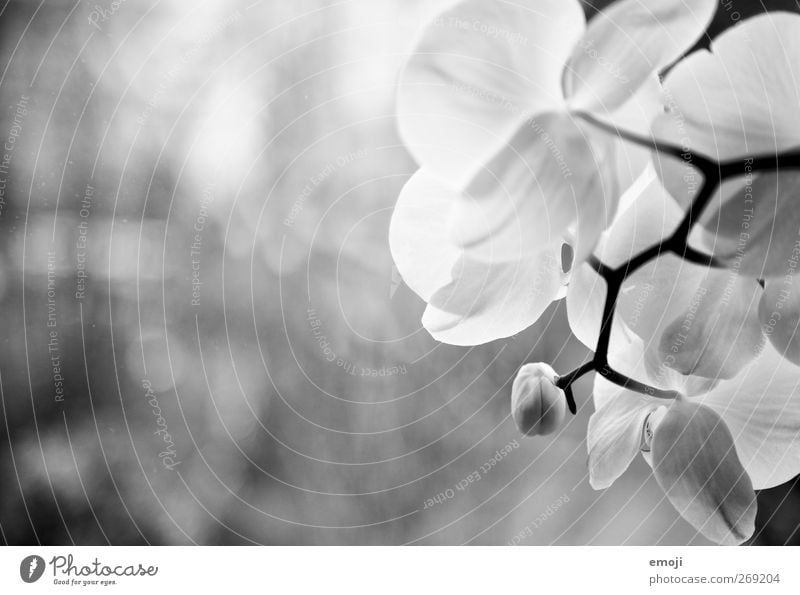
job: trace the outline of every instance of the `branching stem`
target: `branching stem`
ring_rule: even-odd
[[[674,145],[618,128],[613,124],[602,121],[587,113],[574,114],[592,125],[625,140],[652,150],[657,153],[671,156],[698,169],[705,181],[689,207],[683,219],[672,235],[646,248],[617,267],[610,267],[594,254],[590,255],[586,262],[607,284],[607,292],[604,304],[601,327],[593,358],[557,380],[556,385],[564,391],[569,409],[574,415],[577,411],[572,386],[578,379],[591,372],[597,372],[607,380],[623,388],[651,397],[665,399],[674,399],[679,396],[677,392],[658,389],[628,377],[614,369],[608,362],[608,353],[618,297],[625,280],[644,265],[665,253],[672,253],[685,260],[703,266],[718,268],[725,266],[712,255],[703,253],[688,245],[689,235],[711,202],[720,184],[727,179],[738,177],[754,172],[777,171],[781,168],[800,169],[800,151],[720,162],[694,152],[687,148]]]

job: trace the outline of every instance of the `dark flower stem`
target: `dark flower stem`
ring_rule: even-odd
[[[658,389],[633,379],[617,371],[609,364],[608,354],[617,302],[624,281],[641,267],[665,253],[670,252],[687,261],[703,266],[719,268],[725,266],[714,257],[700,252],[688,245],[689,235],[707,208],[718,187],[724,180],[758,171],[777,171],[781,168],[800,169],[800,151],[796,151],[721,162],[696,153],[686,147],[681,147],[619,129],[612,124],[599,120],[590,114],[579,113],[574,114],[592,125],[625,140],[652,150],[655,154],[668,155],[696,168],[703,177],[704,182],[678,227],[670,236],[650,246],[617,267],[611,267],[604,263],[595,255],[591,255],[586,262],[607,284],[601,327],[593,358],[572,371],[558,378],[556,385],[564,391],[569,409],[574,415],[577,411],[572,386],[579,378],[593,371],[599,373],[607,380],[623,388],[651,397],[674,400],[678,396],[677,392]]]

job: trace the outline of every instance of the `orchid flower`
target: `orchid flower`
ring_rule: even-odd
[[[631,392],[607,381],[598,373],[594,389],[595,412],[590,420],[587,437],[590,483],[596,490],[608,487],[621,475],[640,451],[653,469],[656,479],[677,511],[703,535],[716,543],[729,545],[742,543],[753,535],[756,509],[754,489],[766,489],[788,481],[800,471],[800,375],[770,344],[761,353],[732,380],[723,380],[698,393],[692,378],[670,371],[658,380],[674,390],[675,398],[671,401]],[[630,376],[655,380],[645,364],[644,345],[637,339],[612,357],[617,365],[637,368]]]
[[[751,166],[755,158],[800,149],[800,122],[796,116],[800,105],[800,14],[772,12],[746,20],[716,38],[710,51],[698,51],[679,63],[664,80],[670,109],[653,123],[655,136],[669,140],[679,139],[687,149],[720,162],[743,162],[742,175],[723,182],[700,221],[698,243],[719,261],[744,274],[766,280],[766,288],[760,308],[760,320],[774,346],[791,361],[800,365],[800,279],[794,280],[800,261],[800,211],[796,204],[800,181],[800,170],[794,168],[755,172]],[[659,170],[670,193],[685,207],[696,197],[697,185],[684,183],[696,175],[690,162],[680,162],[660,159]]]
[[[562,297],[567,277],[560,255],[564,242],[573,247],[575,263],[589,257],[601,232],[613,221],[621,194],[647,164],[648,152],[622,141],[613,131],[618,127],[628,130],[649,130],[652,121],[663,109],[656,74],[684,54],[705,30],[717,6],[714,0],[621,0],[586,24],[578,0],[463,0],[437,17],[424,29],[401,77],[398,98],[398,120],[401,136],[421,168],[402,190],[390,228],[390,244],[395,262],[406,283],[428,303],[422,324],[438,341],[471,346],[515,334],[534,323],[553,300]]]
[[[678,63],[665,80],[669,111],[655,120],[653,127],[656,136],[682,142],[687,149],[722,162],[741,160],[800,148],[800,122],[797,117],[800,101],[800,14],[773,12],[751,18],[724,32],[713,41],[710,51],[700,50]],[[745,231],[748,237],[737,268],[755,277],[783,276],[800,227],[800,213],[794,203],[800,181],[800,171],[749,172],[743,169],[742,176],[724,182],[701,222],[707,246],[722,261],[733,264],[741,235]],[[682,184],[681,172],[668,166],[664,181],[672,194],[685,208],[694,197],[698,186]],[[692,167],[684,162],[678,170]]]
[[[603,369],[597,374],[594,387],[595,412],[589,423],[587,438],[590,482],[595,489],[609,488],[640,451],[653,468],[655,477],[678,512],[708,539],[721,544],[738,544],[753,536],[756,509],[755,490],[773,487],[792,478],[800,469],[800,375],[764,337],[758,313],[764,290],[756,281],[737,272],[694,263],[666,253],[649,261],[622,282],[607,355],[611,368],[659,392],[659,399],[606,380]],[[637,194],[598,243],[597,257],[608,266],[622,263],[651,244],[663,241],[678,227],[684,213],[650,168],[631,190]],[[603,279],[586,263],[573,273],[567,298],[569,321],[576,335],[589,345],[597,345],[606,290]]]
[[[598,490],[612,485],[640,451],[676,510],[704,536],[720,544],[740,544],[754,533],[757,490],[784,483],[800,471],[800,377],[791,362],[800,364],[800,278],[793,276],[800,263],[800,217],[790,203],[800,181],[800,131],[793,115],[800,102],[796,62],[800,17],[782,14],[753,18],[716,39],[711,52],[699,51],[676,65],[666,77],[666,111],[656,75],[683,55],[705,29],[718,3],[704,0],[621,0],[585,26],[577,0],[464,0],[438,17],[424,31],[401,79],[398,103],[400,133],[420,167],[403,189],[391,223],[390,242],[395,262],[410,287],[428,302],[422,323],[437,340],[468,346],[515,334],[533,323],[553,300],[566,294],[569,323],[575,335],[595,352],[591,360],[561,377],[546,363],[523,365],[512,386],[512,417],[524,436],[554,433],[577,407],[570,386],[583,375],[595,370],[594,412],[587,433],[590,483]],[[564,243],[573,249],[568,267],[559,255]],[[765,75],[754,84],[752,72]]]
[[[757,309],[764,291],[756,280],[732,271],[693,263],[673,254],[664,254],[647,263],[625,279],[616,302],[615,316],[611,334],[611,350],[618,350],[638,337],[647,351],[649,364],[663,363],[684,374],[706,379],[706,384],[733,377],[760,353],[765,341]],[[632,188],[625,200],[629,205],[602,236],[596,250],[597,258],[609,267],[617,266],[649,246],[665,239],[678,227],[685,214],[649,168]],[[592,350],[597,344],[602,323],[602,311],[606,296],[606,284],[587,263],[573,270],[567,295],[567,308],[570,325],[575,335]]]

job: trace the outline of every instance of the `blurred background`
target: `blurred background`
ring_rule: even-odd
[[[671,508],[641,458],[609,491],[594,492],[586,477],[586,425],[592,410],[589,378],[577,385],[579,413],[559,434],[543,439],[521,440],[509,416],[510,383],[518,367],[529,361],[552,361],[557,370],[571,369],[589,355],[569,333],[563,304],[555,304],[537,325],[512,338],[472,349],[437,344],[419,326],[424,304],[405,286],[393,266],[387,243],[388,223],[399,190],[416,168],[395,133],[393,87],[416,30],[444,4],[427,0],[174,0],[4,1],[0,3],[0,274],[0,537],[5,544],[379,544],[666,545],[707,543]],[[800,491],[791,484],[761,493],[756,544],[800,544]],[[712,35],[763,8],[763,2],[721,1]],[[769,8],[799,9],[790,1],[766,3]]]

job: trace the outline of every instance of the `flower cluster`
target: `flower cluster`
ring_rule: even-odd
[[[533,324],[553,301],[565,297],[572,332],[595,353],[590,362],[561,377],[547,364],[523,365],[512,387],[512,416],[524,436],[555,433],[575,403],[570,385],[582,375],[595,371],[594,407],[587,434],[590,482],[597,490],[609,487],[641,452],[672,504],[700,533],[718,544],[740,544],[753,535],[756,509],[755,490],[779,485],[800,472],[800,311],[800,209],[793,207],[800,179],[800,16],[775,11],[741,22],[713,40],[709,50],[689,51],[702,37],[718,6],[715,0],[619,0],[586,23],[578,0],[463,0],[424,27],[398,84],[398,119],[401,136],[420,167],[400,194],[389,231],[392,254],[405,281],[427,304],[422,323],[435,339],[457,345],[474,345],[513,335]]]

